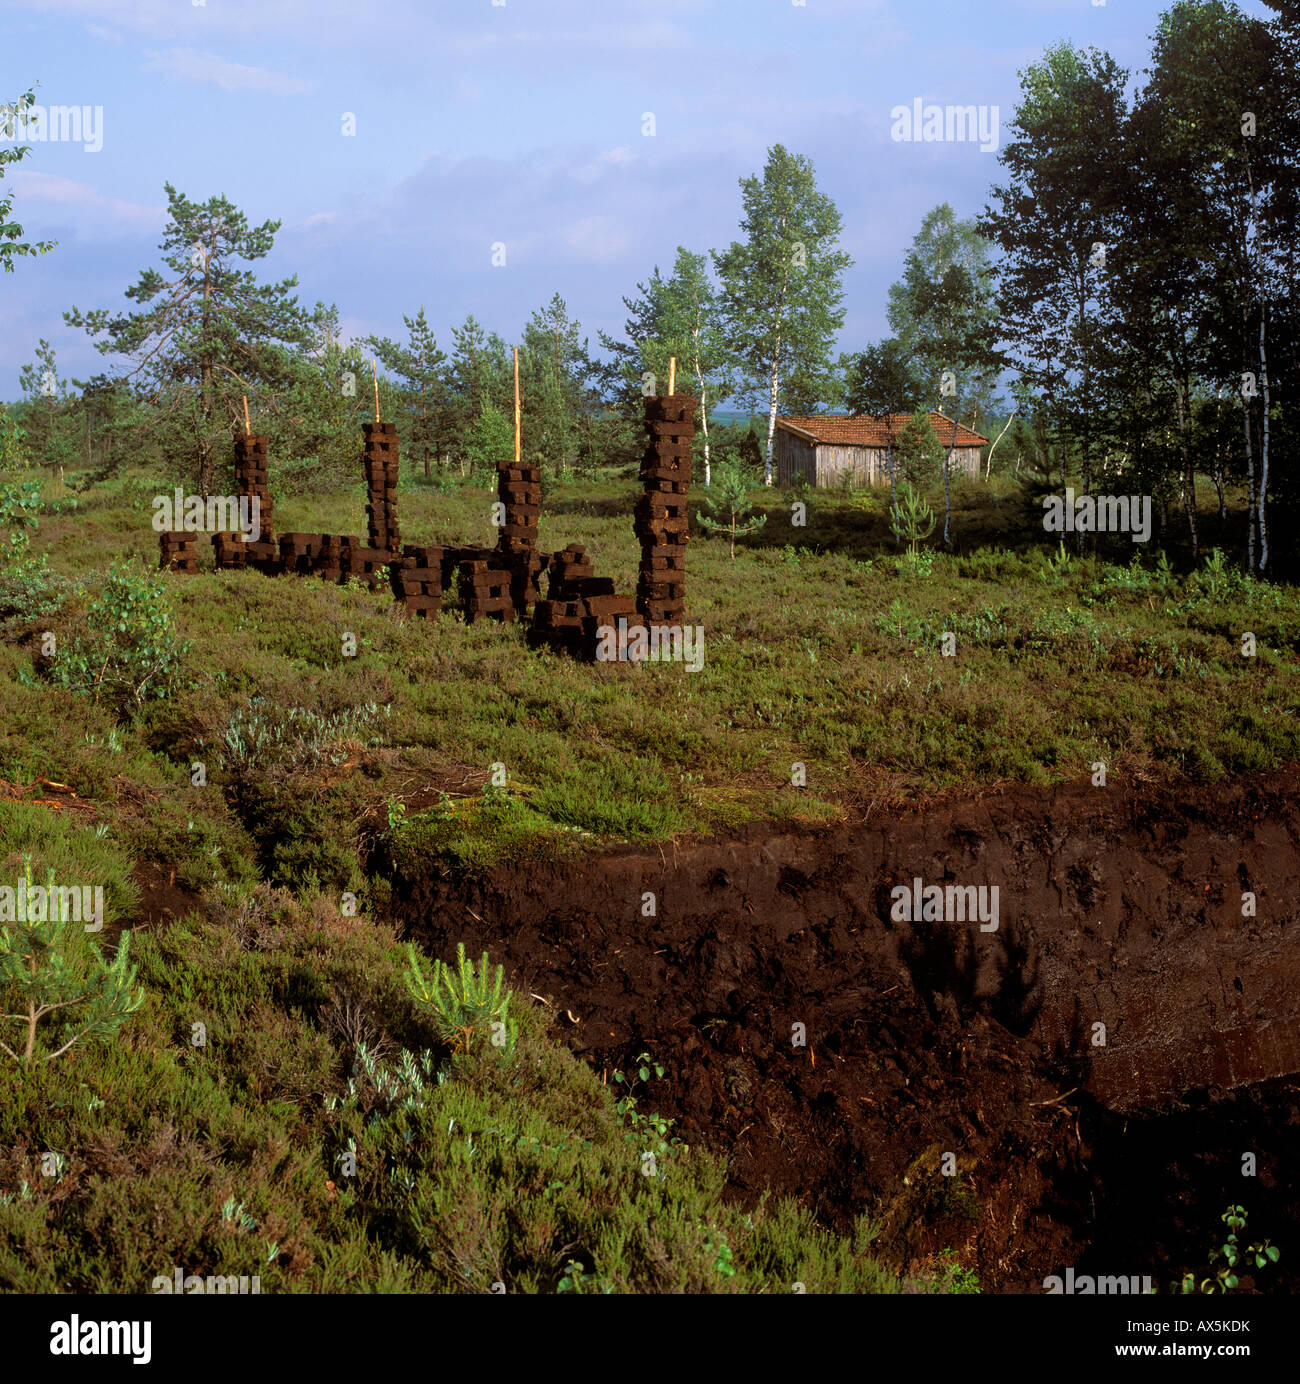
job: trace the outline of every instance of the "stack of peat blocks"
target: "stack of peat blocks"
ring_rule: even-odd
[[[499,530],[497,548],[500,564],[510,572],[510,591],[517,617],[522,618],[538,599],[538,577],[545,564],[538,551],[538,533],[541,499],[541,467],[512,463],[498,467],[498,498],[504,509],[504,521]]]
[[[394,597],[402,603],[408,615],[427,619],[439,614],[442,608],[444,547],[438,546],[408,546],[403,549],[403,556],[390,564],[390,578]]]
[[[215,555],[215,565],[217,569],[241,569],[247,565],[249,546],[242,531],[213,533],[212,538]]]
[[[491,617],[503,622],[515,620],[515,604],[511,592],[512,573],[503,568],[495,556],[488,558],[473,558],[461,562],[459,568],[459,587],[466,623],[471,624],[484,617]]]
[[[617,595],[613,579],[596,576],[584,546],[574,544],[551,556],[548,566],[548,600],[536,602],[529,640],[535,645],[543,644],[586,661],[595,661],[601,626],[616,627],[619,618],[636,621],[636,604],[634,598]]]
[[[249,512],[257,514],[260,527],[259,542],[238,544],[242,561],[224,561],[223,557],[234,559],[236,544],[215,542],[217,566],[250,566],[269,575],[281,571],[280,553],[274,533],[272,505],[270,494],[266,435],[244,434],[235,437],[236,490],[241,497],[248,497]]]
[[[193,574],[198,572],[196,537],[194,533],[182,531],[160,533],[160,569],[189,574]]]
[[[397,515],[397,493],[399,474],[399,450],[395,425],[391,423],[363,423],[364,440],[363,465],[367,488],[368,547],[360,545],[356,539],[342,538],[340,557],[342,579],[355,578],[365,581],[373,591],[390,581],[389,565],[402,550]]]
[[[647,624],[680,624],[685,612],[685,552],[689,537],[687,500],[691,479],[694,415],[698,400],[686,395],[676,394],[646,400],[647,446],[640,469],[644,492],[635,509],[635,531],[641,543],[642,554],[637,591],[637,609]]]
[[[395,554],[401,551],[400,535],[397,517],[397,492],[399,476],[399,452],[395,425],[391,423],[367,423],[362,425],[365,442],[363,463],[368,493],[367,517],[371,548]]]

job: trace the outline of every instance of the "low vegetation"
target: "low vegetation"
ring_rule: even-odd
[[[145,1002],[112,1042],[0,1081],[0,1127],[20,1133],[0,1159],[0,1290],[36,1292],[151,1292],[154,1278],[185,1274],[256,1277],[260,1292],[894,1292],[901,1285],[872,1251],[873,1229],[865,1219],[848,1238],[833,1237],[790,1201],[767,1201],[749,1212],[722,1199],[723,1165],[700,1151],[659,1137],[670,1122],[643,1116],[547,1034],[546,1011],[496,988],[485,963],[440,974],[451,990],[436,1004],[407,976],[413,960],[391,932],[368,918],[345,916],[325,897],[303,899],[262,887],[238,902],[141,937],[135,955]],[[508,1014],[512,1042],[499,1048],[490,1040],[492,1014]],[[460,1041],[484,1019],[483,1042]]]

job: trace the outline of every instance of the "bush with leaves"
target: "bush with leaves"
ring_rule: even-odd
[[[15,417],[9,412],[5,404],[0,401],[0,476],[28,469],[31,465],[26,442],[26,432]]]
[[[49,676],[57,684],[112,704],[120,715],[130,716],[149,698],[168,695],[191,645],[175,636],[173,615],[162,574],[145,572],[129,560],[121,559],[112,566],[101,592],[85,613],[83,624],[52,657],[47,666]]]
[[[513,456],[514,438],[513,421],[490,401],[485,401],[478,415],[470,424],[465,433],[461,449],[462,460],[468,466],[474,482],[486,484],[494,480],[498,467]]]
[[[1230,1205],[1220,1219],[1228,1228],[1229,1232],[1223,1245],[1210,1250],[1208,1267],[1212,1272],[1199,1279],[1193,1272],[1186,1273],[1172,1288],[1173,1292],[1186,1295],[1199,1292],[1208,1295],[1230,1292],[1239,1286],[1239,1270],[1262,1270],[1278,1262],[1281,1252],[1266,1239],[1242,1246],[1238,1238],[1238,1232],[1244,1231],[1247,1223],[1247,1212],[1242,1205]]]
[[[39,482],[0,481],[0,620],[28,622],[44,619],[56,614],[75,589],[76,584],[49,569],[45,554],[31,552],[31,536],[38,526],[38,517],[42,507],[41,486]],[[0,415],[0,449],[4,447],[3,419]],[[5,470],[0,457],[0,475]]]

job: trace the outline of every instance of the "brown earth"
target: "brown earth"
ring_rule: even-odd
[[[565,1041],[600,1071],[626,1070],[644,1049],[667,1069],[640,1102],[678,1121],[676,1133],[729,1155],[731,1192],[748,1203],[766,1189],[798,1196],[839,1229],[865,1210],[882,1222],[881,1240],[900,1269],[913,1273],[950,1245],[987,1290],[1040,1290],[1048,1273],[1152,1274],[1160,1285],[1184,1269],[1203,1269],[1228,1202],[1247,1205],[1251,1233],[1270,1236],[1284,1255],[1263,1288],[1300,1287],[1300,1189],[1291,1185],[1300,1141],[1300,823],[1300,773],[1293,769],[1245,783],[1179,789],[1009,786],[816,831],[754,828],[731,839],[633,850],[455,880],[436,870],[393,879],[396,917],[435,954],[449,958],[459,940],[506,963],[516,989],[553,1006]],[[998,886],[999,924],[894,921],[890,889],[919,877],[929,884]],[[1255,893],[1257,917],[1242,917],[1244,891]],[[1244,1154],[1256,1156],[1256,1176],[1243,1176]],[[956,1176],[941,1175],[944,1154],[953,1154]]]

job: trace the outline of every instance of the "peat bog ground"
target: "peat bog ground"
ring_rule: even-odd
[[[1300,987],[1300,776],[1294,770],[1220,788],[1101,792],[1088,782],[1051,789],[1008,786],[820,830],[745,830],[733,837],[493,871],[470,886],[437,870],[391,877],[394,916],[434,955],[462,941],[504,960],[518,990],[553,1008],[564,1041],[596,1069],[612,1073],[645,1049],[666,1067],[655,1108],[728,1159],[730,1193],[749,1205],[766,1189],[799,1197],[838,1230],[871,1207],[903,1274],[926,1267],[945,1246],[977,1270],[985,1290],[1038,1291],[1050,1273],[1152,1274],[1158,1284],[1204,1258],[1208,1211],[1240,1195],[1242,1153],[1258,1156],[1251,1215],[1277,1235],[1300,1215],[1300,1191],[1284,1173],[1300,1152]],[[891,889],[917,874],[929,882],[978,879],[1001,892],[998,930],[891,921]],[[1242,921],[1242,891],[1257,895],[1258,917]],[[1285,1254],[1279,1288],[1297,1283]],[[940,1171],[946,1153],[955,1154],[957,1176]]]

